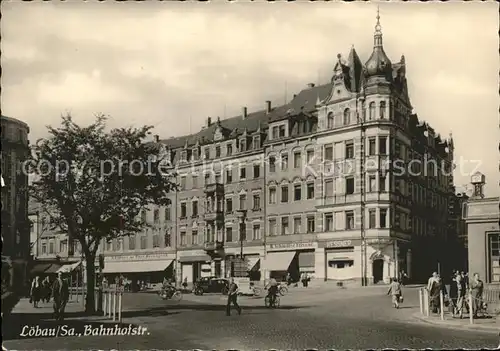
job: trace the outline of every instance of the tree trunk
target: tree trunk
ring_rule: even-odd
[[[86,268],[87,284],[86,295],[85,308],[85,312],[91,314],[95,313],[95,288],[94,290],[95,284],[95,255],[90,254],[86,258]]]

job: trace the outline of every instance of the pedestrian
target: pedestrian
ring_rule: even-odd
[[[399,303],[403,301],[402,287],[397,278],[393,278],[388,291],[387,294],[392,296],[392,303],[394,308],[398,309],[399,307]]]
[[[54,282],[52,288],[53,305],[54,311],[54,316],[57,321],[60,321],[64,320],[64,316],[65,308],[69,298],[69,289],[68,285],[66,281],[62,279],[62,274],[60,271],[57,278]]]
[[[51,286],[50,279],[47,275],[43,281],[42,283],[42,287],[43,293],[42,300],[48,303],[50,301],[51,293]]]
[[[455,315],[458,314],[459,318],[463,318],[463,312],[465,307],[466,309],[466,290],[467,292],[465,278],[460,274],[461,273],[457,271],[455,281],[456,279],[457,293],[457,300],[456,304]]]
[[[185,277],[183,281],[182,285],[185,291],[187,288],[188,284],[187,277]]]
[[[454,317],[457,312],[458,311],[457,306],[458,299],[459,285],[458,277],[457,276],[456,271],[452,271],[455,273],[451,277],[449,294],[450,300],[450,308],[453,315]]]
[[[40,277],[36,276],[32,282],[30,293],[30,302],[34,303],[33,304],[33,307],[38,308],[38,303],[40,300],[42,293],[42,285],[40,281]]]
[[[228,295],[226,307],[226,315],[229,316],[231,315],[231,305],[232,303],[237,310],[239,315],[241,315],[241,307],[239,306],[237,302],[237,298],[238,290],[239,290],[238,285],[234,282],[234,278],[231,278],[229,287],[228,291]]]
[[[292,283],[292,278],[290,273],[288,272],[285,279],[288,286]]]
[[[473,319],[478,317],[478,312],[483,302],[482,297],[484,289],[484,284],[480,277],[478,273],[474,273],[473,275],[473,279],[470,285],[470,288],[472,296],[472,300],[473,305],[469,307],[471,311],[472,310],[473,315]]]

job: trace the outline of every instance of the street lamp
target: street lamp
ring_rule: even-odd
[[[237,212],[241,215],[239,216],[240,232],[240,257],[242,261],[243,259],[243,243],[245,238],[246,240],[246,225],[247,211],[245,210],[240,210]]]

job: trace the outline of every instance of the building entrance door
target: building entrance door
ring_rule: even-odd
[[[375,259],[373,262],[372,266],[373,278],[374,284],[376,284],[383,280],[383,270],[384,260],[382,259]]]

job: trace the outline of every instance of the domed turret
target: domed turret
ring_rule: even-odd
[[[392,76],[392,66],[391,62],[388,57],[384,51],[382,41],[382,34],[381,29],[379,12],[377,10],[377,23],[375,27],[374,42],[374,48],[372,53],[365,65],[365,78],[376,77],[386,77],[389,81]]]

